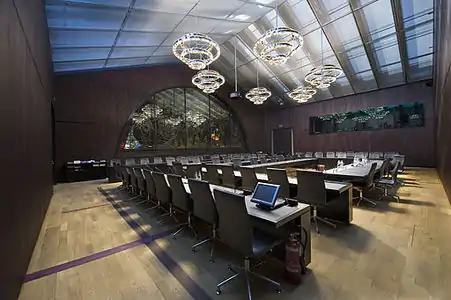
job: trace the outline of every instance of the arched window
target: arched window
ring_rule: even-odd
[[[153,95],[151,101],[142,106],[130,116],[131,125],[125,141],[122,146],[125,149],[175,149],[224,148],[231,147],[244,149],[245,146],[240,126],[234,119],[230,111],[213,95],[207,95],[194,88],[174,88],[159,92]]]

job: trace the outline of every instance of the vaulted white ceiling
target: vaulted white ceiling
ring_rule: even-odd
[[[179,63],[172,53],[172,44],[179,37],[188,32],[204,32],[221,44],[221,57],[211,66],[223,74],[230,84],[234,84],[234,48],[236,44],[237,52],[238,80],[241,89],[255,87],[257,65],[261,83],[271,89],[281,103],[291,102],[286,92],[302,84],[306,73],[321,62],[334,64],[342,68],[344,73],[330,88],[319,91],[313,98],[317,101],[399,85],[410,82],[432,78],[433,60],[433,0],[279,0],[279,26],[285,25],[300,31],[304,38],[304,46],[285,65],[273,67],[257,60],[251,50],[255,41],[266,31],[276,26],[276,0],[45,0],[53,54],[54,69],[56,73],[158,64]]]

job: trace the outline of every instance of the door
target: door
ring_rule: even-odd
[[[283,128],[273,129],[272,132],[272,154],[288,154],[293,155],[294,153],[293,136],[293,130],[290,126],[290,128]]]

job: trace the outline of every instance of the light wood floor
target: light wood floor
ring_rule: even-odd
[[[319,237],[313,234],[310,273],[303,278],[303,283],[296,287],[283,283],[283,294],[277,295],[271,286],[253,279],[253,297],[257,299],[451,299],[451,213],[450,204],[434,169],[408,169],[406,174],[400,177],[406,182],[397,192],[401,199],[401,203],[382,201],[373,210],[367,207],[355,208],[353,225],[332,230],[322,226],[322,233]],[[224,288],[222,296],[215,296],[215,284],[228,276],[227,263],[240,261],[234,255],[222,247],[218,247],[216,263],[208,263],[208,246],[200,250],[194,255],[189,247],[196,241],[187,231],[175,240],[167,237],[159,239],[153,248],[142,245],[23,284],[19,299],[45,300],[56,299],[193,299],[186,287],[166,267],[161,260],[161,250],[178,264],[179,268],[213,299],[246,299],[246,292],[243,279],[237,279]],[[57,185],[29,266],[28,274],[140,239],[139,235],[124,220],[97,189],[100,185],[106,190],[114,188],[117,184],[108,184],[99,181]],[[125,195],[119,193],[117,201],[150,235],[169,228],[175,224],[157,225],[156,216],[142,213],[143,207],[129,202],[121,202]],[[270,262],[258,271],[277,280],[283,272],[283,266]],[[75,209],[94,206],[108,204],[94,208],[69,212]]]

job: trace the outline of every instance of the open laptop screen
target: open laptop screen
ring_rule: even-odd
[[[259,203],[268,206],[274,206],[279,188],[281,186],[270,184],[258,182],[251,199],[252,203],[253,202]]]

